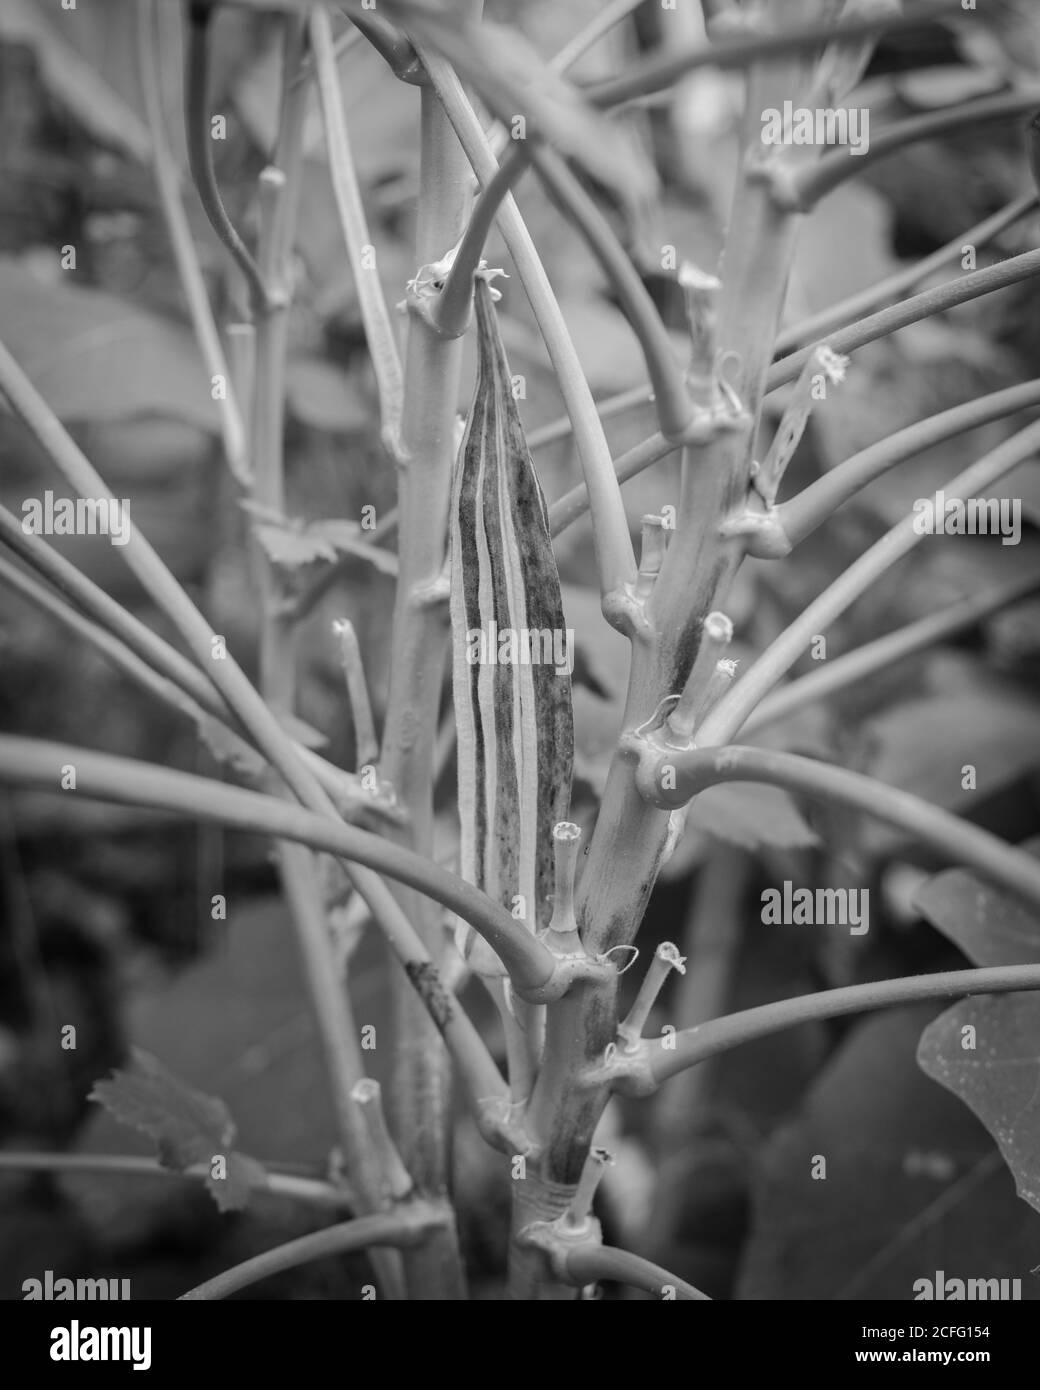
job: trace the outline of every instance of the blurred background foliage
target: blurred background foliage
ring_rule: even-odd
[[[147,1151],[85,1099],[92,1083],[140,1043],[179,1076],[227,1101],[246,1151],[299,1172],[322,1172],[334,1134],[291,938],[262,842],[123,809],[21,794],[0,800],[0,1146]],[[914,1040],[937,1008],[919,1007],[793,1030],[726,1055],[673,1082],[653,1101],[619,1103],[607,1115],[617,1162],[603,1188],[603,1220],[612,1239],[644,1250],[718,1298],[909,1298],[914,1279],[935,1270],[1022,1279],[1033,1297],[1040,1217],[1020,1202],[982,1124],[914,1066]],[[241,509],[222,461],[214,406],[189,323],[153,181],[135,58],[133,0],[97,0],[70,12],[8,0],[0,16],[0,320],[4,339],[153,544],[238,653],[249,653],[257,625]],[[924,919],[914,897],[936,865],[892,832],[850,817],[820,814],[782,791],[731,785],[702,796],[653,898],[640,944],[676,939],[692,967],[659,1004],[649,1029],[832,985],[965,964],[957,946]],[[1020,843],[1038,826],[1040,601],[1033,599],[761,733],[771,745],[826,756],[914,791]],[[44,1271],[130,1276],[135,1297],[167,1297],[319,1219],[267,1198],[222,1217],[200,1188],[170,1180],[0,1175],[0,1297],[19,1297],[21,1280]],[[301,522],[387,514],[396,489],[379,441],[374,384],[329,183],[317,110],[312,111],[296,270],[287,425],[288,513]],[[942,244],[1029,187],[1018,122],[914,146],[839,188],[804,225],[784,324],[831,305]],[[1028,281],[858,351],[846,383],[816,414],[787,479],[792,490],[891,430],[1037,372],[1040,290]],[[721,247],[735,158],[741,79],[703,69],[666,97],[631,106],[616,135],[645,159],[657,182],[633,251],[678,341],[682,315],[662,248],[712,270]],[[133,690],[95,653],[6,592],[0,612],[0,718],[6,731],[58,738],[221,776],[192,730]],[[1011,431],[1001,422],[929,451],[873,485],[781,565],[749,561],[729,603],[743,658],[758,649],[909,507]],[[355,42],[340,58],[347,117],[386,297],[396,304],[413,267],[417,90],[394,80],[372,49]],[[1031,462],[1006,480],[1004,495],[1023,498],[1022,545],[981,537],[925,543],[826,633],[829,658],[954,601],[1040,568],[1040,474]],[[384,565],[350,552],[307,568],[322,590],[301,630],[301,715],[346,768],[355,754],[330,621],[348,615],[358,629],[378,719],[386,690],[393,590],[392,538]],[[1040,58],[1036,22],[1024,14],[995,35],[955,39],[931,26],[881,44],[862,90],[875,130],[902,115],[998,88]],[[215,146],[219,181],[238,227],[255,228],[254,186],[275,130],[278,21],[228,7],[217,22],[211,110],[227,115],[227,139]],[[587,519],[559,538],[568,622],[577,633],[575,818],[590,824],[620,723],[627,645],[599,619]],[[528,175],[517,192],[596,396],[642,382],[642,356],[596,264]],[[461,1114],[456,1149],[463,1228],[477,1297],[497,1295],[505,1241],[508,1177]],[[782,880],[871,888],[870,935],[760,924],[760,889]],[[563,405],[517,279],[503,281],[503,330],[529,430],[558,418]],[[374,1074],[384,1076],[392,1047],[381,952],[348,909],[342,921],[358,1023],[377,1026]],[[646,6],[581,61],[577,76],[602,77],[696,22]],[[0,501],[20,515],[23,499],[62,485],[18,423],[0,413]],[[598,8],[595,2],[503,4],[488,6],[549,56]],[[129,608],[159,624],[113,547],[73,537],[53,542]],[[235,318],[239,291],[186,178],[184,199],[219,322]],[[261,1286],[256,1297],[356,1297],[357,1267],[327,1261]],[[178,6],[160,6],[167,133],[183,169]],[[675,457],[625,485],[630,519],[678,499]],[[535,452],[549,501],[580,479],[568,440]],[[615,455],[656,428],[646,406],[607,421]],[[980,266],[1036,245],[1035,212],[980,253]],[[443,858],[455,854],[451,759],[441,784]],[[496,1021],[477,988],[465,1000],[492,1036]],[[828,1182],[809,1184],[811,1155],[828,1155]],[[78,1050],[59,1051],[59,1026],[77,1024]],[[227,894],[229,922],[210,920],[213,893]],[[979,791],[961,792],[964,762],[977,764]],[[488,261],[512,269],[496,237]],[[446,690],[444,754],[450,753],[451,713]]]

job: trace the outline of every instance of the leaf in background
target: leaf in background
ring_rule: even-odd
[[[33,277],[19,261],[9,258],[0,260],[0,317],[6,346],[61,420],[95,422],[145,415],[173,417],[216,433],[220,420],[193,337],[187,329],[144,312],[115,297],[97,290],[74,287],[67,279],[46,283]]]
[[[1026,992],[1017,994],[986,995],[959,1001],[923,1030],[916,1057],[924,1073],[957,1096],[977,1115],[996,1141],[1014,1177],[1019,1197],[1040,1212],[1040,993]],[[976,1031],[976,1050],[962,1048],[963,1029],[971,1025]]]
[[[47,18],[46,9],[35,0],[7,0],[0,8],[0,39],[28,44],[33,48],[49,93],[100,143],[125,152],[144,164],[150,162],[151,150],[147,128],[137,114],[82,55],[75,43],[67,12],[60,16],[65,35]]]
[[[874,751],[865,770],[884,783],[912,792],[933,804],[958,811],[1002,789],[1040,761],[1040,706],[1019,696],[1007,694],[994,685],[983,690],[936,695],[895,705],[864,726],[864,735]],[[976,768],[976,791],[962,789],[962,767],[969,764]]]
[[[910,1064],[921,1029],[935,1011],[930,1004],[889,1010],[858,1022],[818,1072],[787,1124],[778,1127],[767,1143],[759,1167],[751,1237],[745,1244],[738,1300],[912,1300],[915,1280],[945,1269],[951,1276],[1022,1277],[1024,1299],[1040,1297],[1040,1285],[1026,1273],[1037,1262],[1040,1216],[1024,1210],[986,1132],[969,1111]],[[758,1073],[771,1074],[778,1037],[765,1040],[757,1057]],[[813,1155],[827,1159],[826,1180],[812,1180]],[[807,1051],[811,1027],[798,1030]]]
[[[159,1160],[163,1167],[182,1172],[196,1164],[210,1166],[217,1155],[226,1159],[227,1177],[220,1180],[207,1175],[206,1184],[221,1211],[238,1210],[246,1206],[252,1188],[266,1185],[266,1174],[261,1164],[233,1150],[236,1127],[224,1102],[186,1085],[173,1076],[153,1055],[139,1048],[130,1050],[135,1070],[115,1070],[111,1080],[96,1082],[89,1098],[103,1105],[118,1121],[150,1136],[157,1143]]]
[[[784,850],[805,849],[819,845],[819,837],[805,820],[790,794],[778,787],[736,784],[715,786],[699,794],[690,805],[687,826],[750,850],[766,847]]]
[[[525,138],[540,137],[595,177],[632,211],[640,208],[656,189],[652,163],[640,157],[631,143],[619,141],[611,122],[594,110],[567,80],[554,73],[531,42],[514,27],[488,20],[476,25],[465,17],[410,0],[383,0],[384,11],[398,17],[408,32],[444,55],[455,67],[462,79],[472,85],[493,115],[509,129],[516,115],[526,118]]]
[[[982,967],[1019,964],[1040,963],[1040,918],[1021,904],[965,870],[951,869],[934,876],[924,882],[913,895],[912,906],[946,936],[976,965]],[[1033,841],[1034,855],[1040,847]]]
[[[254,530],[272,564],[291,573],[305,566],[320,562],[333,563],[342,555],[353,555],[370,563],[382,573],[396,575],[398,559],[391,553],[358,539],[363,534],[358,523],[344,520],[330,520],[321,522],[276,524],[269,521],[256,522]]]

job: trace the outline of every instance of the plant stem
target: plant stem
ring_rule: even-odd
[[[670,1290],[670,1297],[678,1301],[710,1301],[707,1295],[661,1267],[629,1251],[590,1243],[582,1243],[566,1253],[563,1258],[563,1266],[568,1278],[573,1284],[582,1286],[601,1281],[622,1283],[662,1298]]]
[[[211,226],[238,266],[246,280],[254,312],[259,312],[267,302],[269,292],[259,267],[229,218],[219,191],[214,170],[208,101],[209,57],[209,27],[213,12],[208,4],[192,2],[188,7],[188,21],[185,45],[185,111],[187,147],[191,173],[203,207]]]
[[[195,245],[180,196],[180,177],[166,134],[160,94],[162,90],[156,0],[142,0],[135,17],[139,84],[150,136],[153,167],[163,215],[198,345],[208,374],[225,379],[225,393],[217,398],[226,461],[235,479],[244,486],[249,482],[249,463],[245,427],[232,384],[224,351],[212,312]]]
[[[826,345],[836,352],[847,355],[904,327],[943,312],[958,305],[1040,274],[1040,249],[1019,255],[935,287],[880,311],[827,336]],[[766,392],[771,392],[797,378],[815,344],[774,362],[767,375]]]
[[[944,610],[914,622],[839,657],[774,691],[761,702],[742,727],[745,734],[782,720],[788,715],[851,685],[855,685],[908,656],[919,653],[953,635],[975,625],[982,619],[1036,590],[1040,585],[1040,576],[1034,573],[988,593],[966,598]]]
[[[211,1176],[210,1164],[197,1164],[181,1171],[163,1166],[157,1159],[133,1155],[88,1154],[57,1152],[0,1150],[0,1170],[69,1173],[83,1172],[108,1174],[112,1176],[141,1176],[205,1180]],[[349,1189],[319,1180],[266,1170],[266,1181],[255,1189],[258,1194],[268,1194],[308,1203],[315,1206],[340,1209],[352,1207],[354,1199]]]
[[[45,589],[28,592],[26,576],[10,581],[91,642],[133,678],[147,684],[148,690],[198,722],[204,713],[255,744],[255,740],[200,670],[38,537],[23,534],[18,521],[0,505],[0,539],[81,610],[96,619],[97,625],[85,623],[71,607],[57,608]],[[292,739],[297,756],[307,765],[345,818],[358,821],[374,816],[400,824],[401,814],[385,797],[363,789],[358,778],[327,761],[315,752]],[[104,640],[107,633],[119,639],[115,645]],[[166,680],[157,685],[155,673]],[[177,698],[177,691],[183,692],[186,700]]]
[[[397,349],[396,336],[376,270],[363,262],[364,251],[372,246],[349,141],[328,15],[321,7],[314,8],[310,20],[310,34],[317,65],[317,82],[325,128],[330,175],[356,289],[379,396],[383,436],[392,454],[398,449],[403,396],[403,376]]]
[[[434,312],[437,326],[445,336],[458,337],[464,332],[471,313],[474,276],[481,262],[485,243],[504,200],[528,167],[529,157],[520,143],[513,143],[490,181],[483,187],[475,204]]]
[[[662,434],[671,439],[683,435],[690,423],[693,411],[670,337],[638,273],[601,212],[559,155],[543,146],[531,144],[529,158],[552,199],[583,236],[607,277],[641,345],[654,394],[654,401]]]
[[[592,514],[598,575],[603,598],[624,593],[624,586],[635,581],[636,563],[624,506],[601,421],[562,314],[530,235],[511,197],[503,203],[498,216],[501,231],[544,340],[573,429]],[[435,54],[422,54],[432,82],[482,187],[493,178],[497,168],[481,125],[452,68]]]
[[[549,980],[556,962],[546,948],[476,888],[412,852],[328,816],[316,814],[266,794],[247,791],[163,767],[65,745],[0,735],[0,783],[56,791],[62,766],[75,767],[78,791],[89,799],[175,812],[200,820],[293,841],[352,862],[354,882],[358,879],[357,865],[365,863],[435,899],[474,925],[504,961],[515,961],[514,983],[518,992],[537,991]],[[460,1070],[474,1100],[505,1095],[506,1087],[477,1032],[440,983],[427,951],[402,912],[388,910],[376,894],[373,915],[459,1060]]]
[[[422,856],[434,854],[434,752],[448,646],[447,588],[443,582],[452,473],[455,459],[455,426],[462,358],[462,339],[444,339],[415,311],[408,318],[404,399],[398,456],[399,570],[392,629],[392,655],[380,771],[410,815],[407,843]],[[445,1055],[423,1009],[402,978],[396,977],[393,996],[395,1047],[391,1102],[398,1136],[410,1171],[420,1193],[440,1197],[449,1187],[449,1078]],[[426,86],[421,89],[420,165],[416,254],[418,266],[438,262],[458,242],[470,206],[471,180],[468,165],[436,94]],[[438,1238],[407,1263],[410,1297],[426,1299],[464,1298],[464,1279],[454,1227],[444,1226]],[[425,899],[403,898],[423,943],[435,961],[441,960],[449,944],[440,915]],[[466,14],[480,15],[478,0],[468,0]]]
[[[907,515],[854,562],[775,639],[705,717],[696,737],[701,748],[725,743],[735,735],[756,705],[794,664],[816,634],[821,633],[899,559],[908,553],[924,538],[915,528],[916,515]],[[945,494],[967,499],[981,494],[1018,464],[1029,458],[1040,443],[1040,420],[1017,433],[945,485]]]
[[[679,806],[709,787],[728,782],[764,783],[796,791],[822,801],[870,814],[902,830],[934,851],[946,863],[963,863],[1033,906],[1040,906],[1040,863],[988,832],[909,793],[880,783],[874,778],[799,755],[728,743],[723,749],[693,748],[683,751],[657,751],[643,766],[639,784],[658,806]],[[666,766],[671,770],[668,789],[661,790],[661,777]]]
[[[736,391],[745,415],[702,449],[685,449],[677,530],[644,610],[649,630],[634,646],[623,726],[634,729],[651,719],[664,696],[681,691],[700,647],[703,620],[720,606],[741,558],[720,532],[719,522],[746,493],[750,470],[753,429],[794,248],[795,219],[777,210],[745,152],[734,200],[718,319],[718,344],[737,365]],[[608,1092],[590,1084],[587,1074],[613,1040],[617,1021],[615,993],[609,985],[577,987],[548,1009],[545,1059],[527,1113],[529,1130],[543,1147],[542,1176],[547,1194],[577,1182]],[[585,949],[594,954],[631,942],[642,920],[661,861],[669,817],[646,803],[636,786],[632,759],[619,748],[612,762],[578,892],[577,919]],[[750,114],[800,91],[809,76],[809,64],[797,61],[778,70],[756,70],[751,74],[747,108]],[[539,1278],[514,1237],[512,1280],[521,1293]],[[796,22],[817,4],[779,6],[774,0],[768,14]]]
[[[822,340],[835,351],[847,354],[913,323],[983,295],[1006,287],[1038,273],[1039,252],[1028,252],[933,288],[839,329],[825,333]],[[595,404],[601,421],[652,401],[652,394],[647,386],[637,386],[604,398]],[[816,342],[774,362],[767,377],[766,392],[771,392],[797,378]],[[562,418],[532,432],[528,442],[531,450],[566,437],[571,431],[570,419]],[[777,351],[809,338],[813,318],[792,327],[777,339]]]
[[[303,1236],[236,1265],[180,1296],[180,1301],[219,1300],[274,1275],[312,1261],[335,1255],[341,1256],[373,1247],[389,1247],[407,1248],[428,1239],[446,1220],[444,1209],[427,1202],[415,1201],[390,1212],[359,1217],[345,1223]]]
[[[593,402],[600,422],[637,406],[652,402],[652,392],[648,386],[641,385]],[[528,437],[528,445],[532,451],[567,437],[571,434],[573,428],[570,416],[565,416],[532,430]]]
[[[667,439],[659,431],[626,451],[615,461],[615,472],[620,485],[683,447],[679,442]],[[566,493],[549,507],[550,534],[555,538],[589,510],[588,491],[583,482]]]
[[[1005,119],[1034,110],[1040,103],[1040,87],[962,103],[947,108],[918,115],[897,123],[871,137],[868,148],[851,157],[847,149],[826,152],[818,162],[786,179],[781,175],[783,190],[781,194],[790,207],[803,212],[809,211],[827,193],[880,158],[920,141],[938,137],[967,126],[976,128],[985,122]]]
[[[585,87],[582,94],[596,107],[607,108],[669,88],[679,79],[700,68],[711,67],[721,70],[741,68],[813,49],[824,43],[913,28],[929,19],[942,16],[948,18],[963,17],[959,0],[926,0],[920,4],[908,6],[902,16],[882,16],[835,25],[832,19],[787,23],[784,29],[714,42],[708,45],[696,44],[671,52],[653,53],[631,65],[624,75]]]
[[[925,419],[889,435],[831,469],[777,509],[776,517],[784,536],[794,546],[806,538],[841,505],[890,469],[932,446],[1014,413],[1040,405],[1040,383],[1039,379],[983,396]]]
[[[658,1043],[648,1046],[646,1055],[650,1073],[657,1084],[705,1058],[802,1023],[931,999],[1040,990],[1040,965],[1019,965],[946,972],[881,981],[835,989],[775,1002],[726,1016],[673,1035],[674,1050],[663,1051]]]
[[[562,75],[578,61],[610,31],[639,8],[644,0],[608,0],[597,14],[593,15],[586,25],[555,54],[548,65],[552,71]]]
[[[1037,206],[1037,194],[1032,192],[1010,202],[1003,208],[961,233],[929,256],[916,260],[877,283],[827,308],[780,333],[775,344],[775,354],[785,354],[801,344],[813,343],[844,324],[851,318],[868,313],[889,301],[895,300],[950,262],[961,257],[965,246],[972,246],[978,251]]]

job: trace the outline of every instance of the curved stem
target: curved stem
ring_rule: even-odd
[[[204,778],[136,760],[93,752],[72,745],[0,735],[0,782],[46,790],[59,790],[60,769],[67,764],[76,768],[76,793],[105,801],[180,812],[202,820],[291,840],[373,868],[461,915],[488,941],[507,967],[518,989],[536,989],[549,979],[555,963],[550,952],[502,908],[470,884],[411,851],[358,828],[267,795],[235,788]],[[416,956],[410,926],[406,935],[394,933],[390,940],[406,961]]]
[[[440,297],[432,312],[438,330],[446,336],[457,337],[465,331],[471,308],[474,276],[481,262],[485,243],[503,202],[529,166],[529,157],[522,144],[513,142],[493,177],[482,189],[476,201]]]
[[[160,94],[162,90],[156,0],[142,0],[136,15],[137,60],[140,90],[151,142],[152,162],[162,211],[199,349],[208,375],[224,377],[227,389],[218,402],[225,456],[232,474],[240,484],[247,485],[250,479],[245,427],[239,405],[232,390],[226,357],[212,312],[190,226],[180,197],[180,178],[167,136]]]
[[[809,211],[826,194],[876,160],[914,143],[946,134],[966,126],[976,127],[983,122],[1005,119],[1031,111],[1040,103],[1040,87],[1029,90],[985,98],[915,116],[892,126],[871,137],[868,147],[852,156],[846,148],[829,151],[814,165],[783,181],[782,199],[786,205],[803,212]]]
[[[28,1171],[62,1173],[90,1172],[108,1174],[112,1176],[143,1176],[205,1180],[211,1176],[210,1164],[197,1164],[181,1171],[165,1167],[156,1159],[134,1155],[91,1154],[57,1152],[0,1150],[0,1171]],[[349,1190],[320,1180],[266,1170],[266,1181],[255,1189],[259,1193],[267,1193],[320,1206],[340,1209],[352,1207],[354,1199]]]
[[[531,145],[529,158],[553,201],[582,234],[612,286],[641,345],[654,394],[654,400],[661,431],[668,438],[683,434],[691,421],[692,407],[669,335],[636,269],[601,212],[559,155],[541,145]]]
[[[680,441],[667,439],[662,433],[658,432],[632,447],[617,459],[614,466],[618,482],[622,484],[683,447]],[[589,498],[586,486],[582,482],[554,502],[549,509],[550,533],[554,537],[560,534],[589,510]]]
[[[721,70],[743,68],[765,59],[778,58],[826,43],[912,28],[931,18],[942,16],[953,18],[962,15],[960,0],[926,0],[919,4],[907,6],[903,14],[872,17],[836,25],[832,20],[791,25],[782,33],[759,33],[652,54],[630,66],[624,75],[586,86],[582,94],[594,105],[601,108],[610,107],[669,88],[680,78],[701,68],[712,67]]]
[[[596,410],[600,422],[637,406],[653,403],[653,393],[649,386],[641,385],[595,401]],[[531,451],[565,438],[571,434],[573,428],[570,416],[563,416],[533,430],[528,437],[528,445]]]
[[[187,147],[190,169],[203,207],[211,226],[242,272],[248,285],[254,312],[262,312],[268,301],[268,290],[257,264],[227,214],[217,184],[213,163],[207,95],[209,72],[209,26],[213,11],[208,4],[191,3],[189,9],[185,53],[185,110]]]
[[[613,28],[638,9],[643,0],[609,0],[596,15],[553,56],[548,65],[553,72],[563,74],[581,58]]]
[[[43,587],[32,588],[28,576],[6,566],[3,572],[5,580],[94,645],[131,678],[199,724],[204,714],[256,745],[255,741],[201,671],[39,537],[23,534],[15,517],[0,505],[0,543],[8,546],[65,598],[59,599]],[[344,771],[314,751],[292,739],[296,754],[309,768],[344,818],[354,820],[375,815],[389,824],[401,824],[403,812],[383,795],[365,791],[356,775]],[[77,609],[96,620],[82,618]]]
[[[398,446],[404,386],[395,332],[376,270],[363,263],[363,251],[371,242],[349,142],[328,14],[319,6],[312,11],[309,31],[316,62],[317,82],[325,130],[331,181],[353,275],[378,392],[384,436],[395,451]]]
[[[710,1301],[709,1296],[652,1262],[631,1252],[613,1247],[591,1244],[581,1244],[566,1253],[562,1259],[565,1276],[572,1283],[581,1286],[602,1281],[622,1283],[647,1292],[659,1298],[664,1298],[668,1292],[677,1301]]]
[[[293,1240],[239,1264],[188,1291],[177,1301],[219,1300],[274,1275],[315,1260],[335,1255],[341,1256],[375,1246],[405,1247],[419,1244],[445,1221],[443,1211],[429,1203],[415,1202],[394,1212],[364,1216]]]
[[[864,680],[910,655],[918,653],[975,624],[985,617],[1035,591],[1040,585],[1040,575],[1033,574],[989,593],[967,598],[936,614],[932,614],[845,654],[776,690],[762,701],[743,726],[743,733],[750,734],[834,693]]]
[[[924,537],[915,527],[916,515],[903,518],[829,586],[775,639],[707,715],[696,736],[701,747],[723,744],[733,737],[765,694],[776,685],[818,633],[843,612],[898,560],[911,551]],[[944,493],[966,499],[983,493],[1010,470],[1033,454],[1040,445],[1040,420],[1020,431],[945,485]]]
[[[1040,250],[1019,255],[928,290],[825,335],[822,341],[835,352],[846,354],[921,320],[988,293],[1002,289],[1040,273]],[[814,343],[774,361],[766,377],[766,392],[771,392],[797,378],[810,354],[818,344]],[[652,394],[647,386],[637,386],[604,398],[595,404],[601,420],[651,402]],[[569,420],[562,418],[530,433],[529,446],[534,449],[566,437],[571,428]],[[790,343],[801,341],[807,336],[799,323],[783,336]]]
[[[643,1045],[649,1070],[657,1084],[705,1058],[803,1023],[931,999],[1040,990],[1040,965],[1021,965],[935,973],[845,987],[775,1002],[733,1014],[671,1035],[674,1050],[664,1050],[658,1041]]]
[[[798,755],[748,746],[728,745],[724,747],[658,752],[642,774],[640,785],[656,805],[675,808],[711,786],[731,782],[763,783],[797,791],[819,800],[869,814],[902,830],[934,851],[946,864],[964,864],[1034,906],[1040,906],[1040,862],[986,831],[907,792],[886,785],[868,776]],[[661,790],[663,768],[669,767],[668,788]]]
[[[620,490],[597,409],[562,314],[534,244],[511,196],[503,203],[498,216],[499,226],[543,336],[570,419],[589,493],[600,586],[604,596],[617,592],[636,578],[636,562]],[[451,66],[434,54],[423,54],[431,80],[482,187],[494,177],[497,167],[481,125]]]
[[[1040,405],[1040,383],[1039,379],[998,391],[927,418],[892,434],[845,460],[778,507],[776,516],[785,537],[793,546],[806,538],[842,504],[887,471],[926,449],[1008,415]]]
[[[961,257],[965,245],[980,249],[1036,207],[1039,198],[1034,191],[1010,202],[1006,206],[960,234],[931,254],[900,269],[881,281],[813,315],[778,335],[774,352],[779,355],[789,352],[800,344],[812,343],[846,323],[850,318],[866,314],[889,301],[896,299],[952,260]]]
[[[910,325],[986,294],[1020,282],[1040,273],[1040,250],[1033,250],[932,288],[826,336],[825,344],[834,351],[846,354]],[[766,377],[766,391],[770,392],[797,378],[814,348],[813,344],[773,363]]]
[[[290,791],[305,805],[335,824],[340,822],[335,805],[276,718],[228,652],[224,640],[215,633],[149,543],[132,525],[127,544],[121,548],[123,559],[161,611],[167,615],[198,662],[273,767],[282,775]],[[112,499],[109,489],[2,343],[0,343],[0,387],[15,411],[68,482],[83,497]],[[348,875],[383,931],[392,938],[414,941],[414,931],[391,892],[377,874],[356,865],[347,867]]]

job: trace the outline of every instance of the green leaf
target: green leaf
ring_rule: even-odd
[[[917,911],[955,944],[976,965],[980,967],[1040,963],[1040,918],[1021,904],[965,870],[951,869],[934,876],[920,886],[912,899]]]
[[[1018,1196],[1040,1212],[1040,993],[1025,992],[1005,995],[986,995],[959,1001],[928,1026],[921,1036],[916,1060],[927,1075],[961,1099],[973,1111],[995,1139],[1015,1179]],[[975,1049],[963,1047],[967,1027],[975,1028]]]
[[[135,1070],[114,1070],[112,1079],[96,1082],[89,1098],[103,1105],[118,1121],[148,1135],[156,1142],[160,1164],[179,1173],[199,1163],[211,1169],[215,1158],[222,1157],[226,1164],[226,1178],[206,1177],[206,1185],[221,1211],[244,1209],[253,1188],[266,1186],[266,1172],[258,1162],[233,1150],[236,1127],[224,1102],[186,1085],[170,1073],[155,1056],[139,1048],[130,1050]]]
[[[21,262],[10,258],[0,260],[0,311],[5,345],[61,420],[99,422],[145,415],[171,417],[216,432],[219,424],[218,411],[191,332],[100,291],[76,287],[69,282],[74,272],[60,272],[55,249],[55,274],[67,276],[48,283],[34,277]]]

